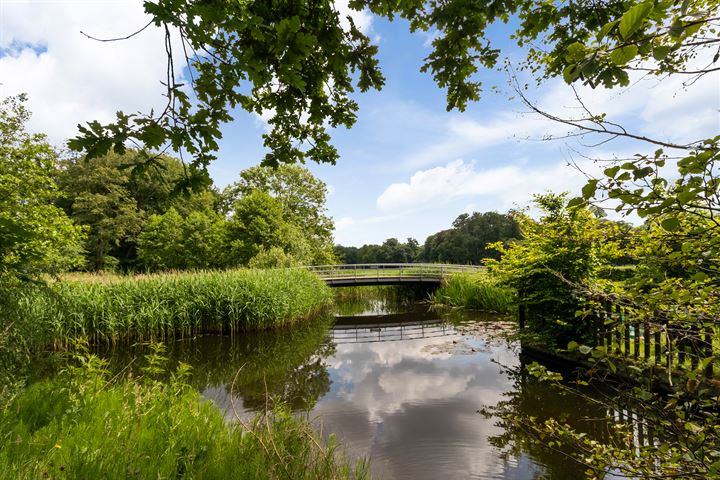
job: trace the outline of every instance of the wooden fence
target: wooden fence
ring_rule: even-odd
[[[593,313],[593,332],[594,346],[602,346],[606,348],[607,353],[630,360],[663,367],[669,371],[676,370],[696,370],[701,366],[706,376],[716,376],[716,366],[713,359],[720,353],[715,327],[706,325],[701,321],[685,324],[670,322],[661,317],[639,320],[633,317],[631,309],[605,301],[600,309]]]
[[[717,322],[706,322],[699,318],[697,322],[682,323],[675,321],[671,322],[660,316],[639,320],[634,315],[632,309],[614,303],[608,300],[599,301],[600,308],[594,309],[590,316],[592,347],[604,347],[608,354],[632,364],[661,367],[667,371],[689,371],[700,370],[708,377],[720,377],[720,367],[714,359],[720,358],[720,341]],[[519,319],[520,329],[525,326],[527,313],[525,307],[519,308]]]

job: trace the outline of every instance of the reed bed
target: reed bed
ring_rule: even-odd
[[[448,277],[440,288],[431,294],[430,299],[433,304],[464,308],[469,309],[487,311],[510,315],[516,313],[517,305],[514,290],[498,284],[486,271],[474,274],[459,273]]]
[[[53,346],[61,348],[77,339],[85,339],[92,343],[113,343],[131,340],[142,341],[155,340],[206,333],[231,333],[284,327],[312,316],[333,302],[332,291],[315,275],[301,269],[280,269],[276,270],[246,270],[173,273],[125,277],[108,275],[76,276],[52,283],[47,289],[30,289],[19,297],[17,315],[25,321],[42,326]]]

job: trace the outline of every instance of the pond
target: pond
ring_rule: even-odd
[[[168,356],[174,361],[182,361],[193,366],[192,384],[223,410],[229,421],[254,415],[279,401],[299,412],[309,412],[326,435],[333,433],[350,455],[369,457],[374,476],[385,479],[490,478],[534,479],[539,478],[558,479],[579,478],[583,470],[561,452],[553,452],[529,442],[520,431],[506,428],[485,409],[501,402],[520,413],[538,416],[562,416],[567,422],[592,435],[602,436],[609,426],[609,413],[586,399],[567,396],[529,378],[520,368],[524,361],[519,344],[508,340],[504,334],[513,324],[487,314],[450,315],[432,311],[425,304],[387,299],[341,301],[335,314],[294,330],[231,336],[204,336],[189,340],[179,340],[168,345]],[[148,351],[146,346],[136,346],[105,352],[115,367],[125,366]]]

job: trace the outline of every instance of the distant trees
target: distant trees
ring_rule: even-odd
[[[520,227],[512,215],[493,212],[481,213],[476,212],[471,214],[462,214],[453,222],[452,227],[429,236],[422,247],[413,237],[402,243],[395,238],[389,238],[382,245],[368,244],[358,247],[335,246],[335,252],[339,259],[347,264],[368,263],[402,263],[417,262],[468,264],[480,264],[486,258],[499,258],[499,251],[487,247],[496,242],[507,242],[522,238]]]
[[[453,223],[451,229],[441,231],[428,237],[424,245],[421,257],[422,261],[462,264],[480,264],[486,258],[499,258],[500,252],[487,246],[499,241],[506,242],[511,240],[520,239],[522,235],[517,221],[510,215],[493,212],[479,213],[475,212],[471,214],[461,214]]]
[[[335,245],[335,254],[343,263],[350,264],[375,263],[410,263],[417,259],[420,247],[417,241],[413,238],[408,238],[406,242],[402,243],[395,238],[388,238],[382,245],[370,244],[363,245],[362,247],[347,247],[339,245]]]

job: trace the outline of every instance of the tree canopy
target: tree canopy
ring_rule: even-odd
[[[426,240],[422,250],[421,257],[424,261],[464,264],[480,264],[487,258],[499,258],[500,254],[497,250],[488,247],[497,242],[506,242],[522,238],[519,225],[512,215],[493,212],[480,213],[474,212],[470,214],[462,214],[455,219],[451,229],[441,231],[429,236]]]
[[[166,108],[159,113],[133,114],[118,113],[116,122],[105,126],[94,120],[81,128],[79,136],[70,142],[71,148],[86,152],[90,158],[104,155],[112,150],[122,155],[129,141],[152,150],[166,146],[192,154],[195,166],[204,167],[213,160],[222,124],[232,120],[230,110],[237,106],[258,114],[269,113],[271,131],[263,136],[269,152],[264,161],[267,166],[311,160],[334,163],[339,156],[330,141],[328,127],[353,126],[359,106],[352,97],[355,90],[381,89],[384,81],[378,60],[378,47],[354,25],[351,17],[341,18],[332,1],[301,1],[197,2],[189,0],[147,1],[143,4],[153,23],[164,28],[168,55]],[[348,5],[357,10],[368,8],[372,13],[392,20],[397,17],[407,20],[411,31],[437,32],[423,67],[447,93],[447,109],[464,109],[468,103],[479,100],[483,86],[477,75],[482,68],[495,68],[504,57],[500,49],[489,41],[488,30],[497,24],[513,22],[512,39],[527,52],[520,66],[538,74],[539,80],[560,75],[569,83],[580,82],[593,86],[628,85],[631,70],[643,70],[655,75],[677,74],[700,75],[717,70],[717,54],[704,68],[685,67],[703,52],[716,47],[720,40],[716,35],[718,0],[657,1],[617,0],[602,2],[550,2],[535,0],[502,0],[484,3],[473,0],[423,1],[351,0]],[[176,82],[176,56],[188,64],[190,86]],[[172,35],[180,36],[183,52],[172,51]],[[189,183],[208,182],[207,175],[195,175]],[[602,125],[603,117],[584,119]]]
[[[22,96],[5,98],[0,104],[0,281],[15,279],[34,279],[43,273],[55,273],[81,264],[83,229],[74,225],[61,209],[55,206],[54,202],[60,194],[53,178],[58,156],[42,134],[30,134],[25,128],[30,115],[24,106],[26,98]]]

